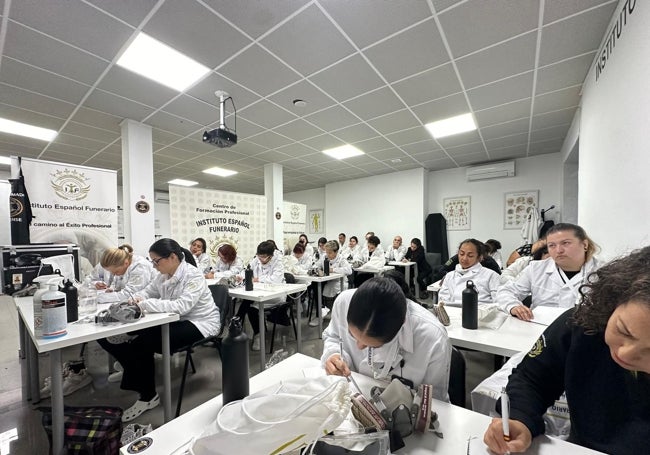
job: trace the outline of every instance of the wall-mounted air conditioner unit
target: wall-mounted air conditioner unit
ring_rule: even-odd
[[[159,192],[155,192],[154,198],[155,202],[165,203],[169,203],[170,199],[169,198],[169,193]]]
[[[504,162],[498,162],[475,166],[468,167],[466,172],[467,180],[469,181],[473,181],[496,178],[509,177],[515,176],[515,161],[506,161]]]

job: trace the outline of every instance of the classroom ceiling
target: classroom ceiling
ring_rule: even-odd
[[[285,192],[317,188],[333,182],[417,168],[440,170],[487,162],[559,152],[580,100],[581,88],[618,2],[613,0],[149,0],[0,0],[0,116],[59,131],[58,137],[49,143],[0,132],[0,155],[14,155],[121,171],[120,123],[125,117],[153,126],[154,189],[167,191],[169,179],[180,178],[198,181],[200,187],[263,194],[265,163],[278,163],[283,167]],[[211,68],[209,75],[181,94],[117,66],[115,62],[140,30]],[[215,90],[227,91],[236,103],[238,144],[224,150],[202,143],[202,132],[219,125],[219,105]],[[434,141],[424,127],[425,123],[472,111],[479,130]],[[339,162],[320,151],[346,143],[354,144],[366,154]],[[200,172],[215,165],[239,172],[225,179]],[[307,101],[304,107],[293,106],[294,99]],[[233,128],[232,114],[225,123]]]

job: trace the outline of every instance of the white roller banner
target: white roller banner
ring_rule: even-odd
[[[305,233],[306,225],[306,212],[307,208],[305,204],[301,204],[287,201],[284,201],[283,225],[284,237],[284,248],[285,254],[291,254],[293,248],[298,241],[300,235]]]
[[[74,165],[22,158],[21,165],[33,215],[30,231],[31,243],[76,243],[80,249],[80,269],[83,275],[89,273],[89,268],[98,263],[104,249],[117,246],[118,239],[117,216],[117,180],[116,171]]]
[[[218,248],[222,243],[231,243],[236,249],[238,254],[247,265],[256,253],[257,245],[268,238],[266,231],[266,196],[182,187],[169,185],[171,236],[187,249],[193,239],[200,237],[206,239],[208,254],[215,260]]]

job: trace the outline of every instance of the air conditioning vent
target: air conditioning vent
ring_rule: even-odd
[[[159,192],[155,192],[154,198],[155,202],[168,203],[170,202],[169,195],[169,193]]]
[[[476,166],[468,167],[466,173],[468,181],[473,181],[498,178],[509,177],[515,176],[515,161],[506,161],[504,162],[497,162]]]

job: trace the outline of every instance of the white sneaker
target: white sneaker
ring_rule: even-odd
[[[122,422],[127,422],[135,419],[148,410],[152,409],[156,407],[160,404],[160,398],[156,393],[156,396],[151,400],[147,402],[139,400],[135,402],[132,406],[124,411],[122,418]]]
[[[63,395],[67,396],[80,389],[88,385],[93,382],[92,376],[87,373],[86,369],[82,369],[77,373],[70,371],[63,381]]]
[[[253,339],[251,349],[253,351],[260,351],[261,347],[260,346],[260,336],[259,334],[255,334],[253,337]]]
[[[119,382],[122,380],[123,372],[123,368],[121,364],[117,361],[115,361],[113,366],[114,366],[115,371],[108,376],[108,382],[115,383],[115,382]]]
[[[322,307],[321,310],[321,317],[324,321],[328,315],[330,311],[327,307]],[[318,325],[318,318],[314,318],[309,322],[309,326],[312,327],[317,327]]]
[[[52,377],[48,376],[44,378],[44,382],[43,386],[40,390],[40,398],[49,398],[51,395],[51,378]],[[69,362],[65,362],[62,367],[62,381],[65,381],[65,379],[68,375],[70,371],[69,368]]]

